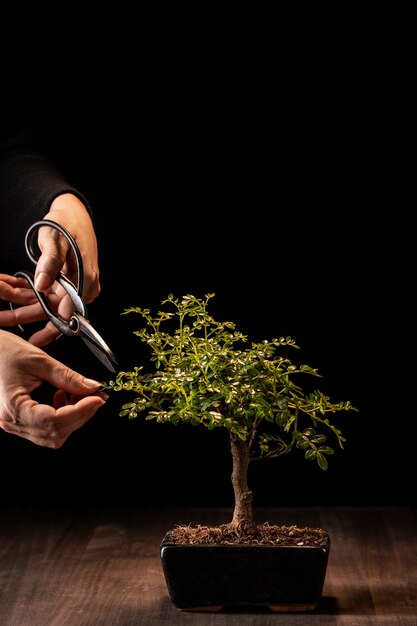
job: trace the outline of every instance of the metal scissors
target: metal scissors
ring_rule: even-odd
[[[70,244],[75,256],[77,271],[77,282],[75,286],[61,271],[55,279],[64,289],[70,297],[75,308],[69,320],[63,319],[52,309],[45,294],[37,290],[34,283],[34,276],[28,271],[17,271],[14,276],[25,278],[34,292],[44,312],[50,320],[61,333],[55,341],[64,336],[79,336],[104,366],[112,372],[116,372],[117,361],[112,351],[103,339],[92,326],[89,321],[86,306],[82,298],[83,280],[83,264],[79,249],[74,239],[68,231],[59,224],[50,220],[41,220],[34,223],[28,230],[25,237],[25,247],[29,259],[36,265],[41,252],[35,252],[34,245],[35,236],[40,228],[44,226],[49,226],[54,228],[64,235]],[[10,305],[13,309],[12,302]]]

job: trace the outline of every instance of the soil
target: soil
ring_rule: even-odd
[[[327,531],[321,528],[278,525],[271,525],[267,522],[263,524],[254,524],[250,528],[238,529],[231,524],[224,524],[213,527],[201,525],[193,526],[177,526],[168,533],[170,542],[184,544],[209,544],[272,545],[307,545],[316,546],[327,545],[329,541],[329,536]]]

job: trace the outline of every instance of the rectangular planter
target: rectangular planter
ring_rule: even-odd
[[[321,598],[327,566],[330,546],[330,539],[322,546],[294,545],[290,546],[274,545],[188,545],[169,543],[168,532],[160,546],[161,561],[169,595],[176,608],[187,610],[219,610],[224,607],[266,606],[275,611],[310,611],[315,609]]]

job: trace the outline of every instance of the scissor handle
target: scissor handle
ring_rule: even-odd
[[[58,276],[56,280],[66,290],[75,306],[75,314],[72,315],[68,321],[56,314],[49,304],[48,299],[43,292],[38,291],[35,286],[34,281],[33,274],[25,271],[18,271],[13,275],[26,279],[34,292],[44,312],[48,318],[63,335],[70,336],[79,334],[80,330],[80,325],[78,319],[77,313],[81,315],[84,319],[88,320],[86,308],[74,285],[63,275]],[[22,331],[24,329],[19,325]]]
[[[83,284],[83,265],[81,255],[77,244],[72,236],[64,227],[52,220],[41,220],[34,223],[27,231],[25,239],[25,246],[27,254],[31,261],[36,265],[40,255],[39,253],[37,256],[33,248],[34,238],[35,235],[40,228],[44,226],[49,226],[59,231],[67,239],[70,244],[75,256],[77,267],[77,274],[78,272],[76,289],[80,297],[82,296]],[[61,276],[65,276],[62,273]]]
[[[78,335],[101,362],[111,371],[115,374],[117,362],[114,355],[106,343],[89,322],[86,307],[82,298],[83,278],[83,266],[80,251],[74,239],[66,229],[56,222],[49,220],[41,220],[33,224],[26,233],[25,242],[26,251],[30,260],[36,265],[40,255],[40,249],[38,244],[39,255],[34,250],[34,235],[43,226],[49,226],[56,229],[65,236],[71,246],[75,256],[78,273],[76,286],[60,271],[55,279],[65,290],[70,297],[74,306],[74,311],[69,320],[62,319],[51,307],[46,295],[35,288],[33,273],[25,271],[18,271],[13,275],[26,279],[36,296],[46,316],[61,333],[53,342],[54,343],[64,335],[69,336]],[[9,302],[10,308],[14,308],[13,303]],[[24,330],[22,326],[18,325],[20,329]]]

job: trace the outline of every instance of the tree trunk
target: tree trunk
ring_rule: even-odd
[[[238,436],[230,435],[231,450],[233,465],[231,479],[234,492],[234,510],[232,524],[236,529],[243,530],[249,530],[253,525],[252,491],[248,487],[249,454],[247,442],[243,441]]]

